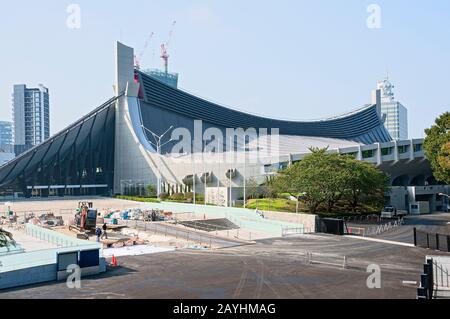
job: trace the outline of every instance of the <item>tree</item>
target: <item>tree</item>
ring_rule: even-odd
[[[157,193],[156,195],[156,190],[154,186],[152,185],[148,185],[147,188],[147,195],[150,197],[156,197]]]
[[[7,247],[11,244],[13,244],[14,246],[13,238],[12,234],[1,228],[0,229],[0,247]]]
[[[255,179],[254,178],[250,178],[246,180],[246,197],[252,199],[256,199],[259,195],[259,185]]]
[[[265,198],[269,198],[271,199],[277,197],[277,193],[275,188],[274,187],[274,181],[275,177],[270,175],[269,176],[265,176],[265,180],[264,184],[260,187],[261,189],[261,196],[262,194]]]
[[[385,199],[384,198],[385,193],[389,190],[389,177],[378,169],[371,163],[356,160],[352,158],[346,158],[346,172],[344,192],[344,197],[349,205],[350,209],[355,213],[357,210],[358,206],[365,202],[377,206],[381,209]]]
[[[435,123],[432,127],[425,130],[426,136],[424,143],[424,147],[426,158],[430,161],[433,171],[434,176],[438,180],[446,183],[450,183],[450,112],[446,112],[436,119]]]
[[[280,192],[287,193],[296,198],[297,202],[297,206],[296,210],[298,213],[298,204],[300,199],[304,201],[311,213],[316,213],[318,207],[328,199],[327,194],[323,191],[327,188],[326,184],[330,181],[330,166],[326,164],[330,154],[326,154],[327,149],[311,149],[312,154],[306,156],[302,161],[298,162],[281,172],[273,182],[274,187]]]
[[[377,206],[384,204],[384,195],[388,188],[388,176],[380,171],[372,164],[357,160],[347,155],[342,155],[335,153],[328,153],[326,149],[311,149],[312,153],[279,174],[273,183],[274,188],[280,192],[284,192],[289,194],[297,199],[297,213],[298,211],[298,202],[301,200],[305,202],[308,208],[311,213],[316,213],[321,206],[325,206],[327,211],[331,213],[339,200],[347,200],[352,211],[356,212],[358,206],[364,202],[371,203]]]

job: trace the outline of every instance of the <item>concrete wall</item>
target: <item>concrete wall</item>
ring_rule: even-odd
[[[46,265],[28,268],[2,273],[0,273],[0,289],[4,289],[23,286],[28,285],[45,282],[53,281],[57,280],[57,264],[50,264]]]

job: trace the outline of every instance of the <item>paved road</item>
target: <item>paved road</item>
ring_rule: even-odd
[[[405,219],[405,224],[400,227],[386,232],[380,235],[373,237],[380,238],[390,240],[406,242],[407,243],[414,243],[413,230],[415,228],[431,233],[438,233],[446,235],[450,235],[450,225],[448,224],[450,221],[450,213],[442,213],[444,214],[439,214],[416,216],[407,216]]]
[[[326,235],[301,235],[294,238],[270,239],[259,241],[254,245],[215,250],[211,252],[195,251],[180,251],[162,254],[119,258],[119,267],[111,269],[104,275],[83,279],[81,290],[69,290],[64,283],[56,283],[6,291],[0,294],[0,298],[204,298],[330,298],[416,298],[416,286],[403,284],[403,281],[419,281],[423,260],[429,251],[424,249],[403,247],[375,242],[367,242],[356,239]],[[368,276],[367,267],[370,263],[381,266],[382,289],[369,289],[366,284]],[[318,262],[309,265],[305,263],[306,250],[312,254],[312,260]],[[342,269],[342,258],[347,256],[348,268]]]
[[[448,224],[450,221],[450,213],[444,213],[438,214],[416,216],[407,216],[404,220],[404,225],[390,230],[379,235],[369,236],[371,237],[408,243],[414,244],[413,229],[416,228],[431,233],[450,234],[450,225]],[[362,224],[352,223],[347,226],[359,227],[363,228],[375,226],[372,224]]]

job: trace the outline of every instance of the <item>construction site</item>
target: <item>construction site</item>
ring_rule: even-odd
[[[349,221],[347,235],[343,236],[321,233],[321,221],[314,215],[304,215],[302,224],[261,217],[256,211],[173,203],[140,203],[116,199],[98,197],[61,200],[30,200],[4,203],[0,219],[0,227],[10,235],[12,244],[0,251],[0,298],[13,298],[32,295],[37,298],[169,298],[174,295],[188,298],[415,298],[420,283],[421,265],[432,252],[415,246],[412,231],[447,232],[450,219],[447,215],[407,218],[399,225],[389,227],[377,234],[355,235],[354,224],[361,228],[365,224],[378,225],[369,221]],[[382,289],[370,289],[366,287],[367,267],[373,264],[380,265],[383,273]],[[67,289],[66,283],[72,264],[81,268],[83,287],[92,287],[87,290]],[[449,253],[432,251],[434,259],[445,257]],[[445,272],[445,280],[439,279],[442,287],[449,286]],[[289,214],[298,218],[302,215]]]
[[[281,236],[289,232],[305,232],[303,225],[265,219],[251,211],[229,210],[212,207],[165,203],[156,204],[139,203],[115,199],[96,198],[94,199],[9,202],[4,203],[3,210],[0,214],[0,226],[6,233],[10,244],[0,250],[0,272],[10,280],[0,280],[0,288],[7,288],[27,284],[54,279],[61,279],[57,274],[66,271],[67,261],[72,259],[76,265],[85,265],[89,270],[86,274],[94,274],[106,271],[107,259],[116,259],[122,256],[130,256],[174,251],[179,249],[202,250],[212,250],[249,244],[259,239]],[[18,275],[25,271],[46,272],[49,264],[57,266],[57,272],[50,271],[47,276],[43,275],[25,279]],[[86,254],[86,261],[81,257]],[[35,278],[36,282],[29,282]],[[73,257],[74,253],[79,256]]]

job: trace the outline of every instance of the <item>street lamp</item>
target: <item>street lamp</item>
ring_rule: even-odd
[[[449,195],[442,193],[440,193],[437,195],[447,197],[449,199],[450,199],[450,195]]]
[[[162,140],[165,135],[174,128],[174,126],[170,126],[162,135],[158,135],[149,129],[142,125],[142,128],[147,131],[151,133],[155,141],[155,143],[154,143],[147,138],[148,142],[154,146],[155,147],[156,147],[157,154],[161,156],[162,147],[163,147],[173,141],[173,138],[168,141],[162,144]],[[157,197],[159,198],[161,194],[161,174],[160,165],[158,165],[158,172],[157,193]]]

